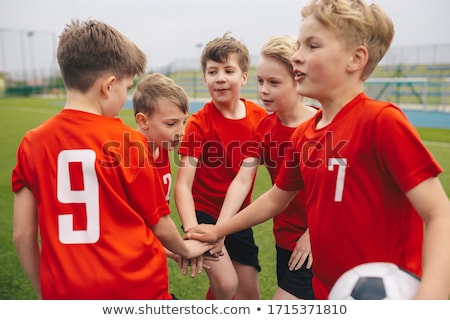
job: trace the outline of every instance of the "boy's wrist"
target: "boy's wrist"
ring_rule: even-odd
[[[184,233],[186,233],[197,226],[199,225],[197,224],[195,225],[193,225],[186,228],[182,225],[181,228],[182,229]]]

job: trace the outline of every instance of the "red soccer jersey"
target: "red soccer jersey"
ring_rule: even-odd
[[[251,101],[243,99],[246,109],[246,117],[238,120],[225,118],[219,111],[212,102],[207,103],[204,107],[190,117],[185,131],[185,135],[179,149],[179,153],[200,159],[193,184],[192,191],[196,210],[202,211],[217,219],[229,186],[239,170],[242,160],[248,157],[258,157],[256,137],[256,125],[267,113],[262,107]],[[243,203],[242,208],[250,203],[252,190],[251,189]]]
[[[257,135],[258,141],[261,141],[262,153],[263,162],[270,174],[272,182],[274,183],[284,160],[288,148],[292,148],[292,143],[289,139],[295,129],[282,124],[276,114],[272,113],[261,120],[257,128]],[[307,228],[307,222],[305,210],[305,203],[304,192],[302,189],[293,201],[289,204],[288,208],[273,218],[273,228],[276,244],[282,248],[291,251],[295,249],[297,240],[301,237]]]
[[[162,215],[170,214],[163,192],[158,174],[150,163],[146,152],[147,142],[143,136],[117,118],[110,118],[79,111],[64,109],[58,114],[24,136],[17,153],[17,162],[12,174],[12,187],[13,193],[26,186],[32,191],[37,202],[39,227],[42,244],[40,269],[42,294],[44,299],[171,299],[168,289],[168,269],[164,248],[148,226],[157,223]]]
[[[170,159],[170,155],[168,150],[163,148],[159,148],[159,154],[158,158],[154,160],[155,166],[158,170],[159,175],[162,183],[165,196],[165,198],[169,203],[172,181],[171,168]]]
[[[322,115],[321,111],[309,121],[301,125],[293,135],[294,151],[286,156],[286,164],[281,170],[276,182],[277,186],[285,190],[295,190],[305,187],[306,203],[313,259],[313,286],[316,298],[326,299],[333,284],[343,272],[362,263],[378,261],[391,262],[421,276],[423,229],[423,222],[406,197],[404,193],[429,177],[437,176],[442,170],[422,143],[418,134],[401,111],[392,104],[373,100],[362,93],[349,102],[335,117],[331,123],[320,129],[315,128],[318,120]]]

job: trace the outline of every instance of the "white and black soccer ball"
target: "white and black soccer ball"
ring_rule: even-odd
[[[412,298],[417,291],[420,283],[420,278],[411,273],[400,268],[396,265],[392,263],[382,262],[372,262],[359,265],[347,271],[341,275],[332,288],[329,295],[329,300],[408,300]]]

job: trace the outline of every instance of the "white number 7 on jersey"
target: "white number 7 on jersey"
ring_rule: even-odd
[[[97,175],[95,169],[95,163],[96,155],[93,150],[85,149],[81,150],[65,150],[60,152],[58,156],[57,173],[57,198],[62,203],[84,203],[86,206],[86,215],[87,225],[86,230],[74,230],[73,223],[73,214],[60,214],[58,217],[58,224],[59,228],[58,232],[60,241],[65,244],[94,243],[98,241],[100,235],[99,216],[99,189]],[[82,167],[84,190],[71,190],[69,165],[72,161],[81,163]]]
[[[346,171],[347,163],[347,159],[343,158],[330,158],[328,161],[328,170],[330,171],[334,171],[334,166],[337,165],[338,167],[338,171],[336,181],[336,185],[334,201],[337,202],[341,202],[342,200],[344,185]]]

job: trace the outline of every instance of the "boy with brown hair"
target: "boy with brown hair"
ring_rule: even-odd
[[[157,168],[163,187],[165,196],[168,203],[171,197],[172,177],[170,156],[169,152],[178,146],[184,134],[185,126],[187,120],[189,107],[189,99],[187,94],[182,87],[175,83],[171,78],[159,73],[148,74],[141,78],[137,84],[136,89],[133,95],[133,106],[136,122],[138,126],[137,130],[145,136],[148,142],[150,150],[153,156],[153,164]],[[177,262],[180,268],[183,268],[183,274],[187,274],[187,265],[182,266],[182,260],[180,256],[166,249],[167,256]],[[200,273],[203,268],[208,268],[208,265],[201,264],[197,268],[191,268],[191,276],[195,277],[196,273]],[[218,258],[210,256],[206,258],[217,260]]]
[[[84,22],[74,21],[61,34],[57,52],[58,61],[67,92],[64,109],[36,128],[26,133],[17,150],[17,163],[12,173],[12,189],[14,193],[14,241],[19,259],[39,299],[173,299],[168,290],[168,267],[163,246],[182,256],[189,258],[201,255],[213,246],[183,241],[169,215],[169,210],[157,172],[153,166],[145,137],[122,122],[117,116],[126,101],[128,90],[132,87],[134,76],[145,72],[146,56],[135,44],[111,26],[94,20]]]
[[[255,175],[253,169],[246,167],[246,160],[255,158],[255,131],[258,121],[268,113],[263,108],[255,103],[240,97],[240,90],[247,82],[250,60],[248,51],[245,45],[228,34],[208,42],[203,51],[201,58],[204,81],[212,100],[204,105],[199,111],[191,116],[186,127],[186,132],[179,150],[181,157],[175,189],[175,199],[184,231],[187,232],[200,223],[220,224],[230,219],[232,215],[249,204]],[[210,283],[210,289],[207,294],[208,299],[260,299],[258,279],[260,268],[258,260],[258,248],[255,243],[252,230],[249,228],[240,232],[227,236],[223,243],[210,252],[216,254],[223,248],[219,261],[210,261],[211,268],[206,270]],[[235,179],[239,170],[249,173],[240,175],[244,179]],[[191,261],[191,268],[199,261]]]
[[[136,122],[138,126],[137,130],[146,136],[151,151],[153,155],[154,162],[160,174],[166,199],[169,202],[172,182],[172,177],[170,165],[169,151],[173,150],[180,142],[184,135],[185,125],[188,116],[189,104],[189,99],[183,88],[175,83],[172,79],[159,73],[145,74],[139,81],[133,96],[133,106]]]

